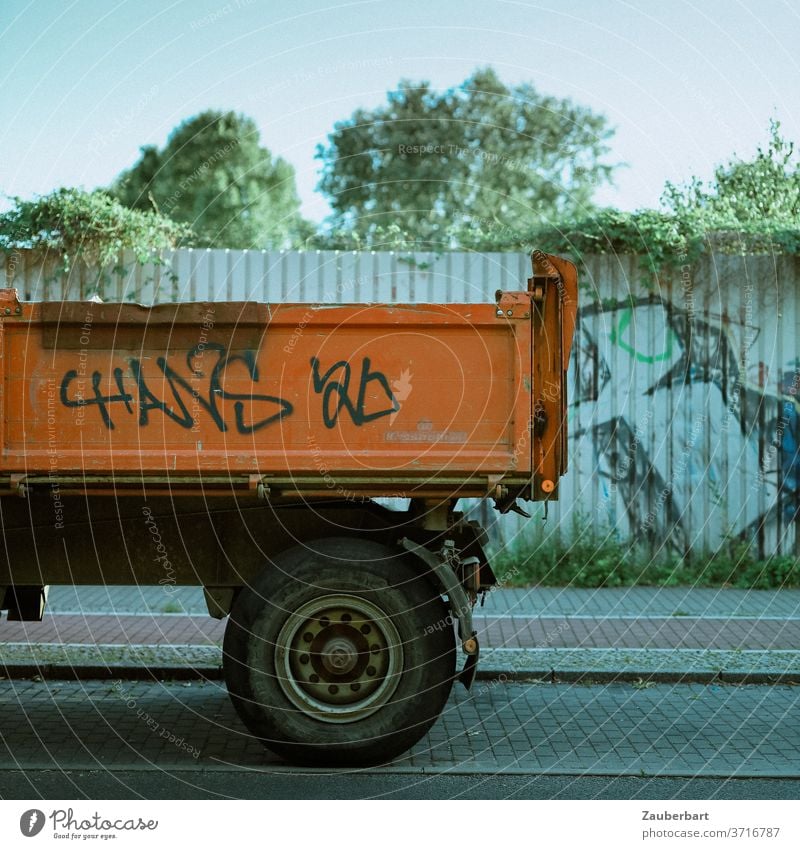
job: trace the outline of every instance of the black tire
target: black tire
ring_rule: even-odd
[[[240,590],[226,628],[223,649],[225,679],[233,704],[248,730],[270,749],[295,764],[362,766],[384,763],[406,751],[426,734],[446,704],[455,675],[455,637],[446,603],[408,555],[373,542],[347,538],[333,538],[297,546],[274,558],[251,585]]]

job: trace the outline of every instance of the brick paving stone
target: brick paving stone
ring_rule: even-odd
[[[643,587],[590,589],[572,588],[534,587],[527,589],[496,589],[487,594],[483,611],[488,614],[521,614],[531,616],[563,616],[586,615],[592,617],[625,616],[656,618],[684,615],[699,617],[800,618],[800,590],[756,590],[692,588],[655,588]],[[196,587],[135,586],[131,587],[97,586],[88,587],[52,586],[47,607],[54,612],[95,612],[124,614],[147,612],[163,613],[167,607],[179,606],[185,612],[201,615],[206,613],[202,590]]]
[[[497,589],[488,594],[484,610],[488,612],[532,614],[556,616],[563,615],[668,617],[677,615],[730,617],[741,616],[756,618],[771,616],[782,618],[800,617],[800,590],[746,590],[742,589],[621,587],[596,589],[536,587],[528,589]]]
[[[601,648],[738,649],[791,650],[800,646],[800,619],[698,619],[687,617],[668,619],[659,618],[619,620],[604,618],[581,620],[571,624],[568,620],[537,617],[506,619],[484,615],[474,619],[483,646],[487,648]],[[206,616],[172,615],[88,615],[63,613],[47,615],[41,622],[18,622],[0,621],[0,640],[7,643],[68,644],[201,645],[221,645],[226,623]]]
[[[643,689],[617,683],[603,686],[507,684],[479,695],[457,688],[438,724],[412,752],[384,769],[451,770],[482,772],[580,773],[670,775],[800,776],[800,687],[661,685]],[[165,684],[129,681],[117,686],[109,682],[0,682],[0,768],[136,768],[153,764],[162,769],[282,769],[280,762],[245,733],[219,683]],[[190,746],[201,752],[197,759],[187,750]]]

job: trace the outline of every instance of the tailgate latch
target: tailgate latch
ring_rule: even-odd
[[[530,320],[531,313],[530,294],[526,292],[509,292],[498,290],[495,295],[497,305],[496,314],[497,318]]]

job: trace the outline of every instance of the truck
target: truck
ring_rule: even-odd
[[[457,508],[461,499],[490,499],[499,512],[524,511],[521,502],[554,500],[567,465],[566,376],[577,311],[577,269],[565,259],[534,250],[531,276],[514,291],[497,291],[494,303],[328,304],[238,302],[138,304],[91,301],[20,302],[16,289],[0,289],[0,513],[4,545],[0,557],[0,604],[10,620],[41,620],[49,585],[182,585],[202,587],[210,616],[227,619],[222,647],[223,675],[235,709],[248,731],[281,757],[298,764],[357,766],[387,762],[418,742],[441,714],[454,682],[472,685],[481,648],[472,618],[475,603],[498,582],[487,554],[486,531]]]

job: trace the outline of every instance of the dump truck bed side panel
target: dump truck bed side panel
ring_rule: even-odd
[[[530,476],[531,320],[500,318],[492,305],[423,305],[271,306],[246,303],[165,305],[150,308],[115,304],[19,304],[6,298],[13,314],[2,317],[2,457],[0,475],[100,475],[235,476],[340,475],[363,478],[468,480],[475,476]]]

